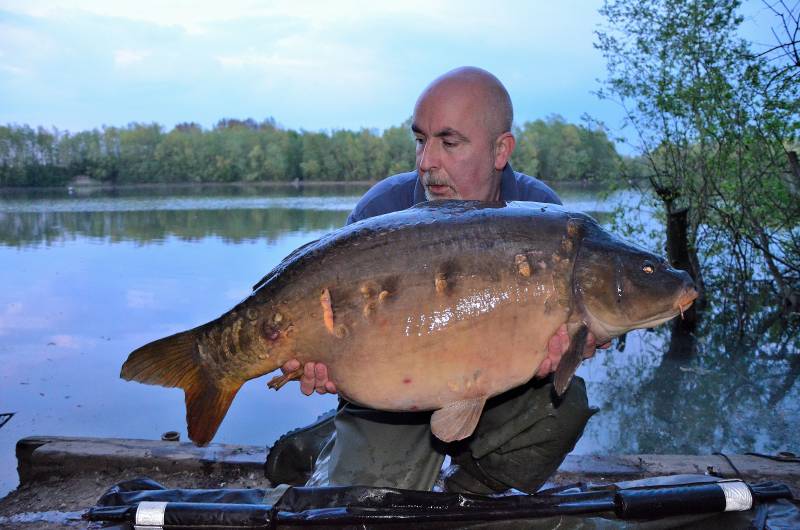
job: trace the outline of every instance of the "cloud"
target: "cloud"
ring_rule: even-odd
[[[30,75],[34,72],[35,65],[55,54],[57,49],[52,39],[47,35],[32,28],[21,26],[12,22],[0,22],[0,69],[14,76]]]
[[[59,18],[66,14],[79,12],[102,17],[109,17],[167,27],[179,27],[188,33],[200,35],[207,34],[213,27],[225,22],[258,19],[296,19],[316,28],[331,26],[358,24],[363,21],[385,16],[416,16],[424,10],[429,21],[435,16],[438,23],[442,21],[446,3],[431,6],[429,2],[410,0],[392,5],[362,0],[346,0],[335,2],[320,0],[309,0],[301,2],[294,0],[280,0],[267,3],[251,0],[203,1],[181,0],[166,2],[155,0],[121,1],[109,2],[105,0],[11,0],[3,3],[3,9],[16,13],[38,18]]]
[[[119,49],[114,52],[114,61],[116,65],[124,67],[143,61],[146,58],[151,55],[151,52],[143,50]]]
[[[285,57],[277,53],[259,53],[254,50],[250,50],[240,54],[232,55],[225,55],[217,56],[216,59],[221,66],[228,68],[242,69],[252,67],[267,69],[275,67],[286,68],[308,67],[313,64],[305,60],[296,59]]]
[[[474,0],[432,2],[411,0],[398,3],[360,1],[326,2],[231,0],[224,2],[124,2],[61,0],[0,1],[0,84],[0,121],[52,125],[72,130],[153,120],[170,127],[182,121],[196,121],[208,127],[224,117],[274,118],[286,127],[309,130],[393,126],[408,118],[418,93],[433,78],[451,68],[467,64],[488,68],[508,85],[521,121],[559,113],[572,120],[600,105],[589,93],[602,71],[601,59],[591,45],[591,30],[599,0],[589,3],[490,3]]]
[[[82,340],[77,337],[73,335],[59,334],[50,337],[49,342],[54,346],[62,348],[71,349],[75,350],[80,348],[86,345],[86,341]]]
[[[127,307],[138,309],[151,309],[159,307],[156,301],[155,293],[136,289],[129,289],[126,293],[126,299]]]
[[[17,332],[21,330],[38,330],[47,329],[53,323],[43,316],[36,314],[31,314],[22,302],[10,302],[0,309],[0,336],[6,335],[10,332]]]
[[[0,70],[10,74],[14,76],[20,76],[24,75],[30,71],[14,65],[0,63]]]

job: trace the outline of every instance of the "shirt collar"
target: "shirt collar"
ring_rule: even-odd
[[[507,163],[501,174],[500,195],[500,201],[509,201],[518,200],[518,192],[515,174],[510,163]],[[417,177],[414,190],[414,205],[426,201],[424,186],[421,184],[418,171],[416,171]]]

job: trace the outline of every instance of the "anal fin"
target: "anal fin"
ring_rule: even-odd
[[[568,350],[563,356],[559,362],[554,378],[554,388],[556,393],[559,397],[563,395],[576,371],[582,361],[588,333],[588,326],[582,325],[570,339],[570,345]]]
[[[229,408],[234,397],[242,386],[242,382],[213,382],[207,381],[203,378],[199,378],[197,382],[185,388],[186,416],[189,436],[192,441],[199,446],[204,446],[208,444],[218,429]]]
[[[431,430],[436,437],[445,442],[450,442],[463,439],[471,435],[475,429],[486,401],[485,395],[474,398],[461,400],[453,402],[434,412],[431,418]]]

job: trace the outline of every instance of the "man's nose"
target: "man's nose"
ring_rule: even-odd
[[[426,172],[439,167],[439,156],[438,149],[435,144],[437,142],[428,140],[423,145],[419,158],[418,166],[420,171]]]

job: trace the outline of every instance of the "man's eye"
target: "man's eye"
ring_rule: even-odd
[[[454,142],[443,141],[443,143],[444,147],[449,148],[455,147],[458,144]]]
[[[415,143],[418,145],[423,145],[424,143],[424,139],[419,137],[416,137],[415,139]]]

